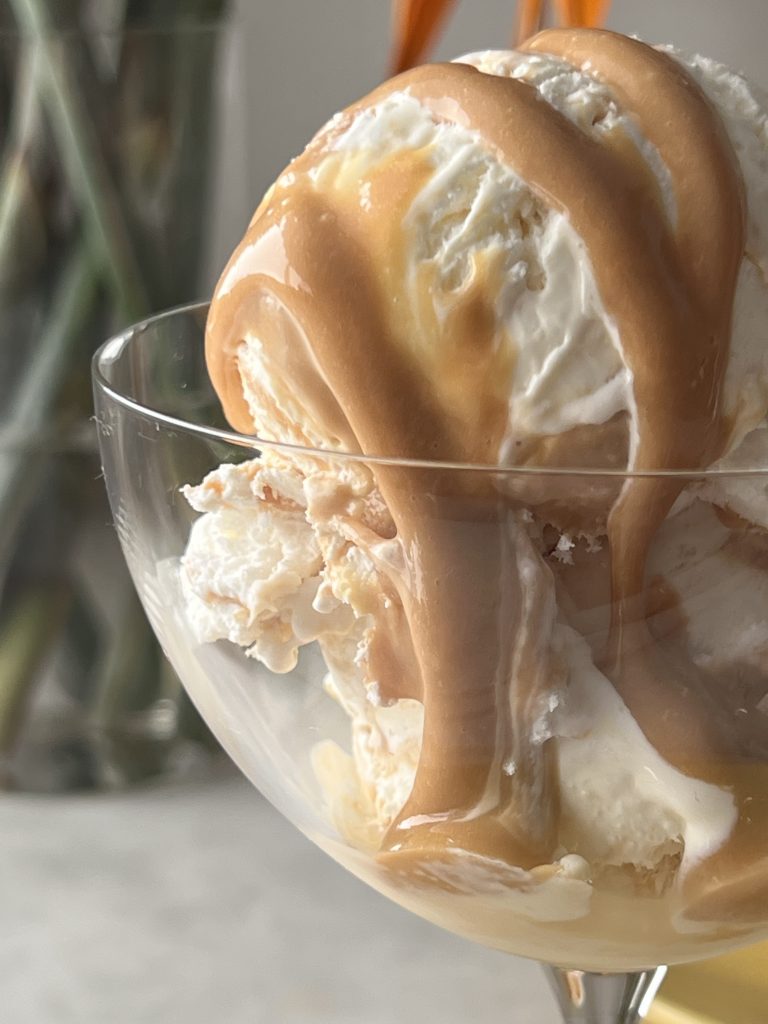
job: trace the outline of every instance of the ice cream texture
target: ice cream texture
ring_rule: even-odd
[[[584,917],[604,889],[662,901],[674,931],[768,921],[768,504],[761,489],[727,475],[696,479],[707,468],[764,465],[768,444],[768,127],[763,96],[739,75],[715,62],[595,29],[542,32],[516,52],[485,52],[404,73],[332,119],[270,189],[216,288],[207,331],[208,368],[230,423],[241,432],[317,450],[266,449],[260,459],[221,468],[187,493],[198,512],[182,569],[188,612],[201,641],[229,639],[276,672],[290,671],[303,644],[319,642],[328,670],[325,686],[351,718],[351,748],[320,742],[314,761],[338,829],[402,887],[429,886],[465,897],[501,886],[525,917]],[[558,470],[559,475],[488,473],[487,467]],[[485,468],[440,471],[435,461]],[[592,470],[575,483],[565,470]],[[335,458],[333,452],[390,459]]]

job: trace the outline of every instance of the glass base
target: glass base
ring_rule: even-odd
[[[547,973],[562,1012],[565,1024],[637,1024],[645,1018],[666,974],[666,966],[643,972],[622,974],[598,974],[552,967],[547,967]]]

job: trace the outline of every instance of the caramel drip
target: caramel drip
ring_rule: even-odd
[[[524,83],[455,64],[419,68],[378,88],[310,146],[267,197],[223,279],[212,308],[207,344],[210,374],[232,423],[252,429],[234,361],[243,338],[254,334],[265,347],[281,345],[274,323],[275,308],[294,326],[296,349],[290,384],[344,450],[430,460],[495,463],[506,426],[506,407],[489,383],[498,368],[488,360],[483,371],[461,354],[491,351],[476,342],[493,296],[467,288],[464,309],[452,322],[451,370],[425,372],[402,281],[409,238],[399,225],[430,161],[427,152],[393,163],[349,194],[308,173],[329,156],[329,143],[356,114],[405,89],[436,117],[474,130],[550,206],[565,213],[587,247],[604,307],[616,323],[636,396],[631,464],[636,470],[701,469],[718,457],[726,439],[720,399],[729,347],[732,304],[744,240],[744,196],[736,160],[717,116],[691,77],[672,60],[640,43],[603,32],[544,32],[529,47],[581,64],[586,59],[611,83],[666,159],[674,184],[678,218],[671,229],[663,212],[658,182],[624,132],[609,133],[602,144],[584,134]],[[555,852],[557,803],[551,744],[532,741],[532,725],[557,677],[534,633],[546,615],[548,593],[528,593],[522,583],[533,552],[503,491],[471,474],[381,466],[374,470],[408,564],[407,578],[390,580],[399,593],[419,673],[406,692],[422,694],[425,716],[421,756],[412,793],[385,843],[398,864],[430,860],[455,846],[525,867],[548,860]],[[649,634],[642,599],[647,549],[681,486],[658,477],[632,479],[615,502],[608,522],[615,606],[612,677],[643,728],[669,760],[692,774],[730,784],[734,748],[721,729],[722,715],[697,712],[701,689],[689,667],[672,665]],[[723,869],[732,877],[758,834],[743,816],[734,860]]]
[[[632,469],[705,467],[722,455],[729,431],[720,404],[727,363],[734,293],[745,244],[746,201],[740,171],[725,131],[704,95],[671,57],[609,33],[591,33],[562,31],[545,33],[530,42],[529,49],[559,56],[577,67],[589,62],[590,72],[607,81],[624,108],[633,111],[644,137],[662,153],[674,186],[676,213],[674,242],[678,255],[676,278],[687,291],[691,320],[673,348],[662,345],[650,360],[647,339],[642,351],[633,350],[632,336],[620,331],[624,356],[633,375],[637,437]],[[691,775],[732,789],[739,813],[738,823],[725,846],[689,876],[685,888],[696,916],[764,915],[768,907],[768,765],[768,737],[751,737],[760,714],[753,708],[740,716],[736,704],[723,706],[716,691],[689,663],[670,657],[653,642],[646,619],[645,568],[650,544],[684,483],[635,478],[626,485],[609,518],[613,611],[608,670],[612,680],[647,737],[668,761]],[[691,139],[696,139],[696,158],[691,160]]]
[[[375,680],[378,685],[378,695],[382,704],[387,705],[401,699],[411,699],[424,702],[424,690],[410,631],[400,596],[392,585],[384,585],[386,605],[374,611],[376,624],[368,644],[366,658],[367,678]]]
[[[636,440],[631,462],[633,471],[704,468],[721,456],[728,431],[721,410],[721,394],[728,358],[733,299],[745,241],[745,198],[740,172],[728,140],[706,97],[676,61],[640,43],[608,32],[570,31],[544,32],[527,44],[530,50],[559,56],[578,67],[589,60],[591,72],[607,80],[626,110],[634,111],[643,135],[663,154],[675,188],[676,222],[673,231],[647,200],[653,188],[641,175],[634,176],[641,189],[635,201],[664,258],[665,294],[640,296],[637,271],[626,278],[623,300],[605,279],[606,262],[588,240],[597,280],[608,313],[617,317],[623,355],[633,379]],[[644,618],[645,568],[649,546],[685,481],[636,477],[627,483],[609,518],[608,533],[611,546],[614,624],[612,644],[616,685],[651,740],[669,761],[700,777],[715,750],[724,751],[720,716],[701,706],[699,689],[643,663],[655,658]],[[619,302],[642,300],[650,319],[629,312],[630,330]],[[648,249],[642,259],[661,267]],[[630,660],[622,655],[628,646],[635,652]],[[696,159],[691,161],[692,139],[696,140]],[[688,720],[688,729],[676,727]]]
[[[453,844],[524,867],[549,859],[555,840],[554,758],[530,739],[530,724],[540,712],[539,699],[551,682],[543,670],[534,628],[528,644],[513,644],[546,595],[521,596],[519,560],[534,553],[521,552],[506,499],[477,486],[473,476],[394,467],[377,467],[376,479],[397,527],[397,535],[409,562],[409,580],[421,580],[421,588],[393,578],[404,610],[418,670],[397,693],[387,677],[383,698],[422,695],[426,715],[421,756],[413,792],[386,845],[407,864],[436,856]],[[425,459],[488,461],[503,439],[505,407],[487,395],[483,416],[472,410],[473,434],[435,399],[435,390],[392,329],[393,276],[386,270],[382,290],[371,262],[371,217],[399,224],[397,190],[369,188],[365,205],[319,194],[307,181],[296,183],[309,154],[295,162],[291,187],[277,188],[235,256],[212,309],[208,342],[209,368],[229,415],[226,364],[247,332],[271,343],[275,303],[289,310],[313,356],[291,382],[302,399],[325,389],[337,397],[343,412],[357,449]],[[474,287],[469,286],[457,325],[470,332],[486,319]],[[276,263],[263,240],[279,225],[285,262]],[[373,663],[386,656],[387,636],[372,644]],[[509,709],[510,676],[515,671],[515,708]],[[514,776],[503,772],[502,763],[515,760]],[[409,205],[411,188],[401,188],[400,202]],[[385,244],[390,262],[397,264],[398,253]],[[469,375],[476,371],[471,360],[461,360]],[[477,343],[469,337],[465,345],[477,355]]]

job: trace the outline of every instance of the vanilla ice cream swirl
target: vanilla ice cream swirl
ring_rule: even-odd
[[[604,82],[664,166],[673,198],[665,195],[658,173],[621,122],[598,139],[543,99],[528,82],[456,63],[421,67],[390,81],[333,120],[270,189],[220,282],[210,313],[206,344],[210,374],[232,426],[249,434],[268,424],[271,438],[303,442],[346,452],[468,464],[618,467],[640,472],[705,469],[726,453],[734,428],[722,401],[730,355],[734,299],[746,244],[746,198],[738,160],[720,116],[691,73],[673,57],[637,41],[596,29],[543,32],[527,44],[528,53],[549,55]],[[520,521],[528,484],[522,479],[511,490],[489,474],[381,464],[372,468],[402,553],[401,566],[379,565],[403,614],[382,625],[378,672],[389,698],[412,697],[424,705],[423,739],[413,790],[382,844],[382,857],[398,871],[455,847],[530,870],[555,857],[558,805],[554,744],[535,735],[542,704],[566,684],[556,653],[548,647],[556,612],[553,584]],[[437,123],[457,126],[474,136],[513,175],[525,182],[537,208],[561,215],[578,238],[614,336],[630,395],[624,409],[610,405],[600,421],[510,444],[510,393],[522,338],[510,338],[499,324],[497,302],[512,272],[493,246],[473,253],[451,290],[451,302],[436,312],[434,265],[412,274],[410,208],[436,173],[428,137],[377,161],[351,159],[338,144],[360,116],[403,93]],[[753,756],[764,758],[768,742],[732,725],[730,709],[716,706],[692,667],[675,665],[655,644],[647,627],[643,593],[648,549],[683,486],[676,478],[640,475],[600,492],[584,516],[604,522],[610,544],[613,622],[602,667],[647,737],[668,761],[685,773],[731,789],[738,803],[754,796],[742,765]],[[765,800],[691,880],[691,904],[734,896],[757,861],[768,818]],[[294,406],[282,408],[248,371],[248,339],[290,379]],[[409,667],[385,654],[407,650]],[[761,883],[768,902],[768,870]]]

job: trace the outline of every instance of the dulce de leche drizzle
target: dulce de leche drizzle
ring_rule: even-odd
[[[719,118],[691,76],[672,59],[636,41],[598,30],[544,32],[528,45],[532,51],[551,53],[603,76],[662,155],[674,184],[676,223],[668,224],[657,181],[625,133],[614,129],[601,143],[581,132],[523,81],[490,76],[458,63],[419,68],[390,81],[352,108],[293,163],[264,201],[222,279],[211,309],[207,338],[208,369],[231,423],[243,432],[254,430],[237,363],[238,348],[249,335],[278,352],[285,347],[285,323],[291,323],[290,386],[343,450],[418,459],[496,463],[506,427],[507,406],[478,375],[478,358],[497,370],[476,339],[495,297],[469,288],[446,373],[455,391],[462,376],[480,414],[463,419],[413,353],[403,278],[407,237],[401,218],[432,167],[424,151],[399,156],[362,179],[359,189],[337,189],[316,171],[331,154],[330,143],[357,114],[406,89],[437,118],[470,128],[551,207],[565,213],[587,247],[604,307],[616,324],[634,389],[632,470],[704,469],[722,453],[728,436],[721,406],[737,274],[744,247],[746,201],[738,165]],[[453,846],[527,868],[551,860],[557,843],[557,801],[552,744],[532,741],[533,726],[543,698],[557,683],[557,669],[536,642],[535,627],[546,615],[550,594],[525,589],[526,563],[536,559],[507,499],[474,475],[378,466],[376,478],[397,530],[408,572],[390,581],[401,600],[418,678],[386,687],[390,695],[421,695],[425,711],[422,752],[411,796],[384,844],[396,862],[428,860]],[[636,477],[626,484],[608,519],[615,618],[608,672],[650,740],[680,769],[745,792],[728,766],[740,759],[739,745],[721,729],[722,715],[706,713],[697,680],[661,658],[645,625],[642,597],[648,547],[682,486],[663,477]],[[755,831],[734,835],[715,874],[700,881],[706,892],[735,877],[754,850]]]
[[[675,346],[660,345],[653,357],[646,340],[619,327],[623,354],[633,375],[637,436],[631,463],[634,470],[705,468],[723,454],[729,429],[722,412],[722,386],[727,365],[734,293],[745,242],[745,195],[739,169],[723,127],[708,102],[675,60],[655,50],[641,50],[633,41],[615,34],[562,31],[543,33],[525,48],[558,56],[578,68],[589,61],[590,73],[607,82],[623,108],[634,111],[644,137],[661,152],[673,183],[676,213],[673,237],[678,263],[675,280],[684,286],[687,328],[678,334]],[[608,520],[614,605],[608,674],[648,738],[666,759],[686,773],[731,789],[740,815],[727,843],[687,878],[688,912],[706,917],[762,916],[768,908],[768,781],[765,777],[766,737],[757,711],[721,704],[723,682],[702,679],[692,666],[663,654],[651,639],[646,621],[645,565],[651,541],[685,482],[636,477],[626,485]]]

